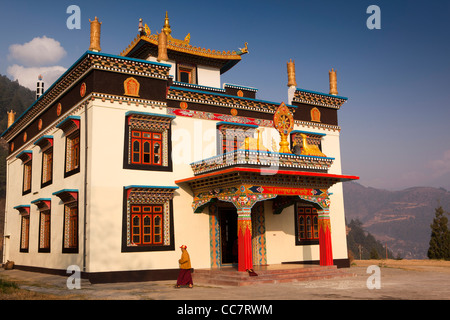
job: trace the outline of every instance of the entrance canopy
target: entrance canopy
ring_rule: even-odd
[[[250,208],[257,202],[275,198],[279,195],[286,196],[297,196],[304,200],[312,202],[318,205],[322,208],[328,208],[329,204],[328,189],[333,185],[339,182],[349,181],[359,179],[357,176],[339,175],[320,172],[316,172],[295,170],[280,170],[271,168],[259,167],[238,166],[198,175],[190,178],[174,181],[178,184],[188,184],[194,193],[192,207],[196,213],[201,212],[204,206],[214,199],[231,202],[235,205],[237,209],[244,208]]]
[[[298,197],[312,203],[318,207],[320,256],[320,265],[333,265],[331,246],[331,238],[329,216],[329,207],[330,203],[328,189],[333,185],[339,182],[359,179],[355,176],[338,175],[304,169],[300,169],[302,165],[293,161],[289,162],[291,158],[298,160],[302,156],[295,156],[279,154],[282,166],[277,167],[265,165],[246,156],[239,165],[235,161],[227,162],[207,160],[208,164],[205,172],[204,162],[200,163],[201,170],[197,171],[197,164],[192,164],[194,172],[199,172],[193,177],[176,181],[178,185],[187,184],[193,190],[193,201],[192,205],[194,212],[198,213],[202,212],[204,207],[213,201],[218,200],[230,202],[236,207],[238,216],[238,271],[251,270],[253,266],[252,257],[252,231],[251,210],[255,203],[274,198],[274,213],[279,213],[284,208],[293,203],[285,199]],[[322,161],[322,157],[317,157],[317,161]],[[234,152],[235,157],[239,151]]]

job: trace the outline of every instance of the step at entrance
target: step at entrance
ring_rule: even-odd
[[[272,284],[290,282],[308,281],[340,277],[344,277],[355,276],[351,273],[337,268],[337,266],[330,266],[278,265],[274,266],[255,267],[254,271],[257,273],[257,276],[251,276],[246,272],[240,272],[235,268],[229,267],[218,269],[195,269],[193,276],[194,284],[206,284],[228,286],[243,286],[257,284]]]

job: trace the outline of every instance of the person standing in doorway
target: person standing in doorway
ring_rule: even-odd
[[[193,288],[193,284],[191,272],[191,263],[189,254],[187,251],[187,246],[185,245],[180,246],[182,254],[181,259],[179,259],[180,269],[179,275],[177,281],[176,288],[180,288],[182,286],[186,286],[186,284],[189,288]]]

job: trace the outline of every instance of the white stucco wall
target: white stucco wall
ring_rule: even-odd
[[[123,216],[123,187],[130,185],[176,186],[174,181],[192,176],[191,162],[211,155],[198,146],[204,140],[207,147],[211,143],[209,150],[215,149],[215,138],[211,139],[205,132],[215,132],[215,122],[179,117],[172,120],[172,151],[180,156],[174,156],[173,172],[132,170],[123,168],[125,113],[130,110],[144,112],[166,114],[166,109],[143,107],[125,108],[117,103],[103,102],[97,100],[93,112],[93,141],[91,150],[93,159],[97,159],[92,164],[89,194],[92,200],[89,205],[90,211],[89,217],[90,233],[89,272],[178,268],[178,260],[180,256],[180,245],[187,245],[194,268],[209,268],[209,227],[207,214],[193,214],[191,190],[178,189],[175,193],[173,204],[175,251],[121,252],[121,247]]]
[[[31,140],[7,158],[7,190],[5,212],[5,235],[9,235],[8,246],[3,261],[11,260],[17,265],[33,266],[54,269],[65,269],[71,265],[77,265],[82,269],[83,261],[83,239],[82,232],[84,223],[83,218],[83,208],[79,206],[79,254],[62,254],[64,211],[64,205],[58,196],[52,194],[63,189],[78,189],[79,204],[84,202],[84,165],[85,159],[83,150],[85,149],[84,121],[81,121],[80,136],[80,172],[64,179],[65,147],[66,138],[62,130],[55,127],[57,121],[48,129],[43,130],[41,135]],[[51,198],[51,236],[49,253],[38,252],[39,244],[39,222],[40,214],[36,205],[30,202],[42,198]],[[42,153],[40,147],[33,145],[42,135],[53,135],[53,183],[41,189]],[[23,150],[29,150],[33,151],[32,166],[32,188],[30,193],[22,196],[23,178],[23,162],[15,157]],[[27,253],[20,252],[21,218],[19,211],[13,208],[20,205],[30,205],[29,249]],[[79,109],[71,115],[77,115],[84,119],[84,109]],[[60,120],[66,118],[64,114]]]
[[[173,202],[175,251],[121,252],[123,223],[123,187],[130,185],[176,186],[175,181],[193,176],[189,163],[216,155],[216,121],[177,117],[172,122],[172,138],[173,172],[164,172],[123,169],[125,113],[130,110],[142,112],[166,114],[165,108],[130,105],[96,99],[89,102],[88,113],[89,136],[87,184],[87,240],[86,272],[96,272],[178,268],[181,244],[187,245],[194,268],[210,268],[209,210],[194,215],[192,208],[192,193],[186,185],[176,190]],[[65,137],[62,130],[55,128],[55,124],[41,135],[54,135],[54,163],[53,184],[41,189],[40,182],[42,162],[40,148],[33,145],[38,136],[8,158],[8,192],[7,197],[5,235],[10,235],[4,261],[13,260],[15,264],[65,270],[69,265],[83,266],[84,197],[85,143],[84,128],[85,124],[84,109],[80,108],[75,114],[81,116],[80,144],[81,148],[80,172],[64,179],[64,164]],[[294,206],[288,207],[279,215],[272,214],[272,201],[265,201],[265,212],[267,256],[269,265],[283,262],[319,259],[319,245],[295,246],[295,227]],[[52,193],[63,189],[79,189],[79,254],[62,254],[63,220],[64,205]],[[330,211],[332,234],[333,259],[347,259],[342,183],[330,187]],[[39,210],[30,202],[39,198],[52,198],[51,223],[51,253],[38,253]],[[341,174],[339,131],[313,129],[296,126],[296,130],[313,131],[326,134],[322,143],[322,150],[327,156],[336,158],[329,172],[335,174]],[[20,253],[20,215],[14,206],[30,204],[30,241],[28,253]],[[32,193],[22,196],[23,165],[21,160],[14,157],[23,150],[33,150],[33,164]],[[262,142],[271,150],[273,137],[278,145],[278,135],[273,128],[265,128]]]

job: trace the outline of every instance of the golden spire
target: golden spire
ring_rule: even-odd
[[[295,68],[295,60],[294,62],[290,59],[289,63],[288,61],[287,63],[288,81],[287,87],[296,87],[297,85],[296,81]]]
[[[337,80],[336,71],[332,68],[331,72],[330,70],[329,73],[330,91],[329,95],[338,95],[337,86]]]
[[[100,52],[101,50],[100,44],[101,26],[102,23],[98,21],[98,17],[95,17],[94,21],[89,20],[91,24],[90,35],[90,44],[89,51],[91,51]]]
[[[172,31],[171,30],[169,22],[168,13],[166,10],[165,22],[164,25],[163,30],[167,36],[170,36]]]

